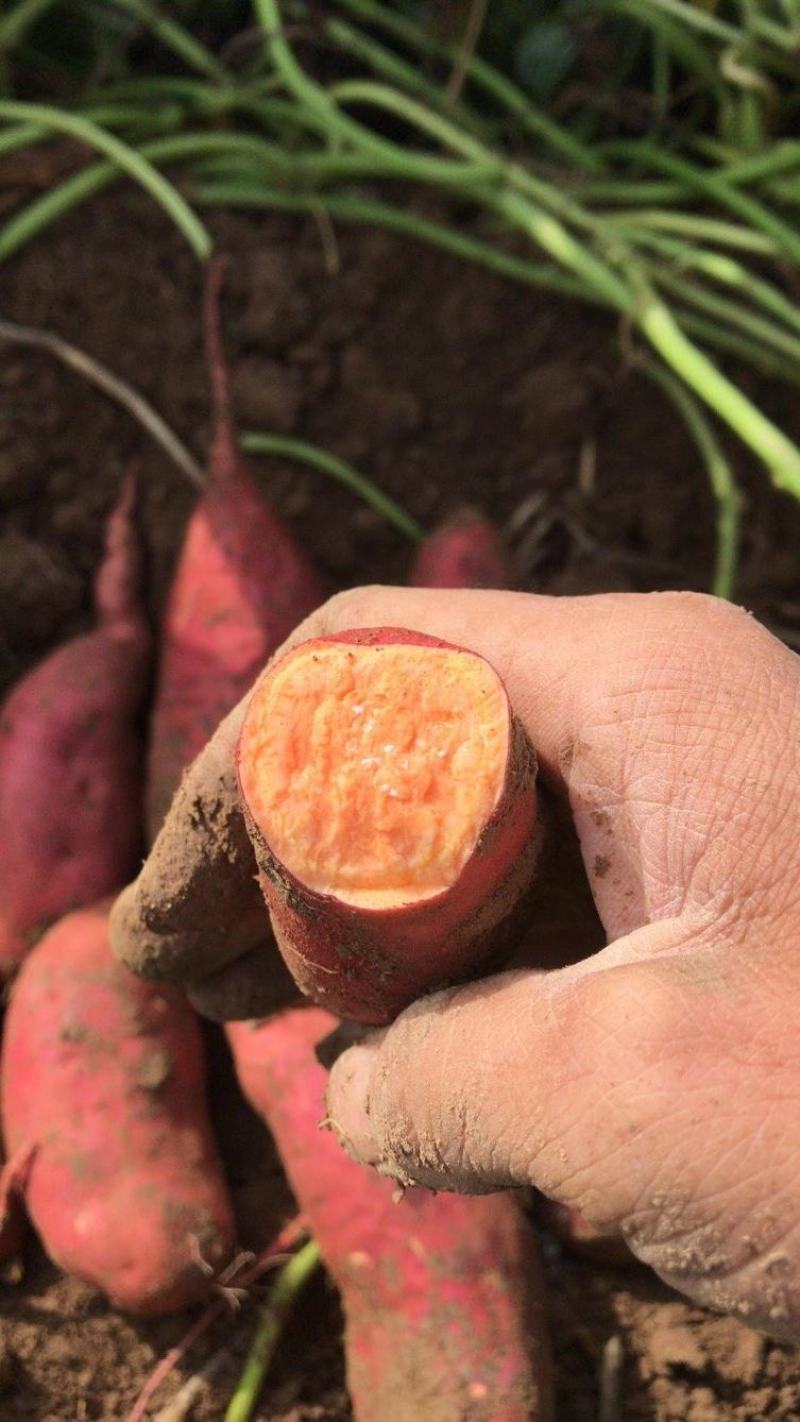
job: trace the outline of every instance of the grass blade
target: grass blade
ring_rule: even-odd
[[[248,1422],[255,1407],[284,1326],[303,1288],[320,1263],[319,1248],[313,1240],[302,1247],[283,1267],[276,1279],[260,1319],[242,1375],[225,1413],[224,1422]]]
[[[287,457],[309,465],[345,486],[360,497],[367,504],[381,514],[409,539],[418,543],[424,536],[424,531],[419,524],[379,488],[344,461],[324,450],[295,438],[248,431],[240,438],[241,447],[249,453]]]
[[[0,99],[0,120],[22,123],[30,122],[53,132],[66,133],[102,153],[146,190],[172,219],[198,258],[205,262],[211,253],[212,243],[210,235],[181,195],[142,154],[85,117],[46,105]]]
[[[733,596],[739,556],[742,499],[731,467],[703,411],[682,383],[661,366],[651,363],[646,366],[647,374],[660,386],[679,412],[693,438],[705,465],[711,490],[717,506],[716,527],[716,558],[711,590],[716,596],[729,600]]]

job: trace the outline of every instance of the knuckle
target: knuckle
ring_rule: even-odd
[[[362,625],[369,625],[375,616],[375,609],[381,589],[378,584],[343,590],[332,595],[300,623],[274,655],[278,659],[299,645],[314,638],[323,637]]]
[[[675,635],[690,646],[702,642],[705,651],[711,650],[725,657],[732,645],[751,644],[754,639],[770,636],[745,608],[706,593],[690,591],[672,591],[652,595],[649,607],[654,627],[668,635]]]
[[[331,597],[319,612],[327,631],[341,631],[358,625],[362,621],[368,621],[377,603],[382,590],[379,585],[364,585],[340,592]]]

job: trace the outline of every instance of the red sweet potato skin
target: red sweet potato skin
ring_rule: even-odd
[[[497,530],[491,522],[472,509],[463,509],[445,522],[424,540],[418,550],[409,579],[411,586],[434,588],[465,588],[504,589],[513,586],[512,571]]]
[[[135,1314],[154,1315],[181,1309],[203,1296],[210,1284],[199,1258],[216,1270],[226,1261],[233,1245],[234,1225],[205,1107],[202,1043],[197,1019],[179,992],[140,981],[113,960],[108,943],[107,905],[99,905],[62,918],[27,958],[12,989],[2,1047],[2,1113],[5,1144],[9,1157],[32,1147],[23,1190],[27,1211],[49,1255],[62,1269],[102,1289],[116,1306]]]
[[[170,594],[163,624],[159,678],[152,723],[148,770],[147,820],[151,839],[155,836],[186,766],[200,753],[222,719],[244,695],[260,668],[298,623],[322,600],[321,588],[288,532],[270,511],[241,463],[237,460],[224,480],[217,474],[190,520]]]
[[[208,482],[190,520],[181,549],[164,616],[158,684],[152,720],[147,779],[147,823],[150,842],[155,838],[183,773],[207,743],[220,722],[247,691],[256,674],[296,625],[322,601],[323,592],[318,578],[287,527],[270,508],[239,453],[229,403],[228,385],[219,329],[219,288],[223,269],[213,265],[207,286],[205,320],[208,361],[214,398],[215,432],[209,458]]]
[[[359,908],[309,889],[278,861],[249,812],[241,774],[242,747],[247,727],[239,740],[239,768],[242,799],[278,946],[301,991],[340,1016],[365,1023],[385,1024],[421,994],[494,965],[514,942],[539,853],[540,836],[536,812],[536,758],[520,722],[513,718],[505,786],[499,802],[459,880],[444,893],[422,902],[385,910]],[[350,631],[319,640],[375,645],[403,642],[423,646],[448,646],[439,640],[406,629],[382,628]]]
[[[226,1028],[243,1092],[271,1128],[295,1195],[341,1294],[345,1312],[348,1383],[357,1422],[543,1422],[551,1416],[549,1356],[543,1312],[541,1271],[532,1234],[511,1196],[457,1197],[410,1188],[398,1202],[393,1183],[346,1157],[334,1135],[317,1128],[324,1111],[326,1074],[314,1055],[315,1045],[338,1024],[327,1012],[306,1007],[259,1024],[235,1023]]]
[[[39,934],[60,915],[119,888],[135,872],[141,844],[141,759],[136,721],[144,690],[149,652],[149,635],[136,599],[136,559],[131,521],[133,489],[129,481],[108,526],[107,551],[94,588],[99,627],[56,650],[18,684],[0,710],[0,977],[13,972]]]

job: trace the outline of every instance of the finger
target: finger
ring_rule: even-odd
[[[128,967],[140,976],[179,981],[207,976],[257,944],[265,937],[266,911],[256,880],[256,864],[239,803],[235,769],[235,746],[245,706],[243,701],[221,724],[211,741],[186,773],[161,830],[137,880],[120,895],[110,914],[110,933],[113,952]]]
[[[421,1000],[380,1033],[344,1053],[332,1070],[328,1095],[329,1115],[351,1154],[404,1182],[460,1191],[482,1191],[531,1184],[583,1213],[592,1223],[615,1228],[632,1209],[646,1183],[641,1172],[659,1169],[660,1151],[651,1133],[669,1150],[671,1104],[669,1096],[677,1043],[685,1043],[688,1022],[697,1022],[699,991],[677,957],[691,935],[688,925],[678,920],[649,927],[582,964],[548,973],[513,972]],[[646,1158],[641,1149],[642,1131],[649,1133]],[[656,953],[658,962],[635,961]]]
[[[273,941],[266,937],[262,942],[216,972],[201,980],[187,983],[186,988],[189,999],[197,1012],[213,1021],[222,1022],[269,1017],[300,1001],[300,993],[284,964]]]
[[[530,1184],[581,1215],[600,1234],[620,1232],[638,1258],[697,1301],[744,1317],[778,1336],[800,1336],[800,1230],[797,1211],[798,1059],[793,1028],[777,1029],[787,1003],[769,982],[742,979],[715,930],[681,918],[650,926],[583,964],[550,973],[517,972],[421,1001],[384,1032],[342,1054],[332,1070],[328,1094],[328,1117],[351,1153],[402,1181],[467,1192]]]

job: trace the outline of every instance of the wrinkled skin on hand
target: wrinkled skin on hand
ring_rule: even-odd
[[[713,599],[687,594],[551,599],[504,593],[377,589],[341,594],[300,627],[292,642],[353,626],[403,624],[479,651],[497,667],[553,786],[569,806],[608,946],[595,953],[589,927],[583,960],[546,972],[532,951],[524,968],[420,1000],[388,1028],[344,1053],[332,1071],[328,1110],[350,1153],[403,1180],[464,1192],[531,1184],[582,1214],[591,1226],[622,1233],[636,1255],[692,1299],[739,1315],[779,1337],[800,1339],[800,661],[743,612]]]

